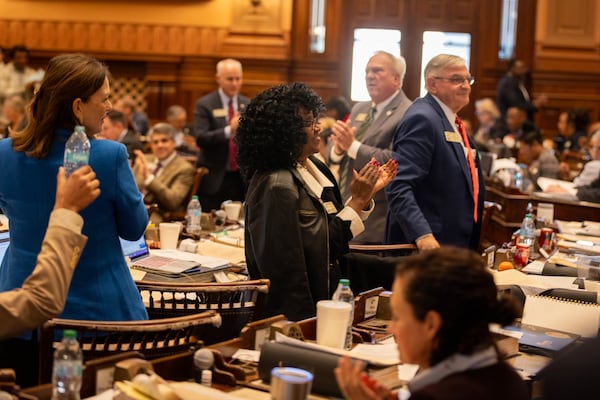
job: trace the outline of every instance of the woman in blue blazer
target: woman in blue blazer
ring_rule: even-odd
[[[148,219],[146,210],[130,169],[125,148],[122,144],[111,141],[94,139],[94,135],[100,131],[103,118],[110,109],[108,71],[104,65],[89,56],[78,54],[64,54],[53,58],[49,63],[44,80],[31,102],[29,123],[23,131],[15,133],[12,138],[0,141],[0,207],[6,214],[9,220],[11,243],[0,267],[0,292],[21,286],[24,280],[33,270],[54,201],[57,169],[63,164],[65,144],[76,125],[84,125],[91,144],[89,162],[100,182],[101,196],[80,213],[85,220],[83,232],[89,239],[74,273],[62,318],[89,320],[140,320],[148,318],[142,300],[129,272],[120,245],[119,236],[133,241],[143,235]]]

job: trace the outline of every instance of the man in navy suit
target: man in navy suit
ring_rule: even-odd
[[[194,113],[193,132],[196,142],[200,149],[197,161],[197,166],[204,166],[209,169],[209,173],[203,177],[198,194],[203,210],[219,209],[223,201],[228,200],[244,201],[244,185],[235,160],[236,149],[234,138],[238,125],[240,113],[250,101],[247,97],[239,95],[242,84],[242,66],[239,61],[232,59],[225,59],[217,62],[216,73],[216,80],[219,86],[217,90],[199,99],[196,104]]]
[[[441,54],[431,59],[425,69],[424,75],[426,82],[427,95],[414,101],[405,114],[394,134],[393,150],[398,166],[397,175],[385,189],[389,205],[386,232],[386,243],[415,243],[419,250],[430,249],[445,245],[453,245],[474,249],[478,248],[480,227],[485,191],[480,162],[474,143],[465,133],[457,114],[468,103],[473,81],[462,58],[451,55]]]

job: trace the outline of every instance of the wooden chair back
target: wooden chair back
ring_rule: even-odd
[[[197,167],[193,182],[187,197],[184,202],[184,205],[188,206],[187,205],[190,201],[193,195],[197,193],[201,182],[203,177],[209,172],[209,169],[205,167]],[[163,213],[163,221],[176,221],[185,220],[186,216],[186,211],[168,211]]]
[[[130,351],[136,351],[144,355],[145,359],[152,359],[178,353],[203,346],[201,338],[206,329],[214,325],[219,326],[221,322],[221,316],[213,309],[182,316],[150,320],[130,321],[96,321],[74,320],[55,318],[48,321],[41,327],[39,362],[39,383],[46,383],[50,381],[52,368],[54,347],[62,340],[62,330],[71,329],[77,331],[85,362],[98,358]]]
[[[387,245],[381,244],[368,245],[350,244],[350,252],[344,255],[342,267],[342,276],[347,276],[350,280],[350,286],[354,293],[359,293],[375,288],[381,287],[390,290],[393,282],[396,264],[405,257],[417,251],[416,245],[410,244],[391,244]]]
[[[262,318],[263,311],[269,289],[270,281],[265,279],[225,283],[169,283],[142,281],[136,283],[151,319],[186,315],[207,310],[213,310],[219,313],[222,319],[222,324],[219,328],[209,327],[203,332],[202,341],[207,345],[238,337],[242,328],[249,322]]]

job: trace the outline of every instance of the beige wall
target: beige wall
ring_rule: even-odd
[[[103,22],[192,26],[215,27],[228,27],[233,22],[235,11],[241,8],[253,9],[249,0],[173,0],[169,1],[155,0],[137,0],[119,1],[115,0],[95,1],[64,1],[42,0],[33,1],[23,0],[0,0],[0,18],[10,20],[39,20],[72,21],[84,22],[88,21]],[[285,31],[289,31],[291,27],[291,20],[292,0],[266,0],[266,3],[278,2],[281,6],[281,25],[278,27]]]

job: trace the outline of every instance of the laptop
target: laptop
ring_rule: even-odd
[[[229,260],[206,256],[175,250],[160,250],[152,251],[159,254],[151,254],[146,244],[145,237],[143,236],[136,241],[128,241],[119,237],[124,256],[130,260],[131,267],[149,272],[168,275],[195,274],[207,272],[214,272],[220,269],[229,267]]]
[[[489,177],[491,175],[493,163],[497,157],[497,155],[493,153],[489,152],[480,152],[480,159],[482,171],[485,177]]]
[[[9,231],[3,231],[1,232],[0,233],[0,263],[1,263],[8,248],[10,241]]]

